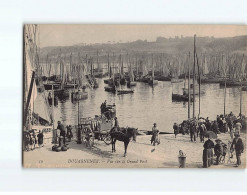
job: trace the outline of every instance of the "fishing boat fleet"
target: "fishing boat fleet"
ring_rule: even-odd
[[[212,55],[203,55],[199,56],[196,50],[196,37],[194,37],[194,48],[193,57],[190,53],[186,54],[171,55],[162,53],[137,53],[107,52],[107,56],[98,50],[93,54],[89,55],[84,52],[78,53],[59,50],[61,51],[57,55],[51,54],[40,54],[37,44],[37,40],[36,33],[25,29],[24,72],[25,83],[24,106],[24,128],[27,130],[31,128],[34,120],[41,124],[54,127],[54,106],[58,105],[60,101],[66,101],[70,98],[72,102],[80,104],[80,101],[88,98],[88,90],[96,90],[99,86],[98,81],[99,77],[104,79],[104,90],[108,93],[113,93],[119,95],[133,94],[136,86],[138,82],[142,82],[154,88],[161,81],[166,81],[174,85],[185,82],[182,90],[182,94],[172,93],[172,101],[181,102],[188,102],[188,112],[190,112],[190,104],[193,103],[193,109],[195,109],[195,100],[197,95],[199,102],[199,110],[200,108],[200,98],[205,92],[201,89],[201,85],[205,83],[219,83],[219,85],[224,87],[224,91],[226,95],[226,87],[240,87],[241,90],[247,90],[247,82],[246,77],[247,69],[245,55],[240,56],[236,54],[218,54],[218,56]],[[38,115],[33,108],[36,92],[40,93],[45,101],[47,106],[47,115],[46,119]],[[27,25],[27,28],[33,28],[38,30],[38,26]]]

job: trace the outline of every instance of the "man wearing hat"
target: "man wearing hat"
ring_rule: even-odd
[[[241,165],[241,161],[240,156],[241,158],[241,153],[243,153],[244,149],[244,145],[242,139],[241,140],[239,133],[238,135],[236,132],[235,137],[233,141],[231,146],[231,150],[234,150],[235,149],[237,161],[236,167],[239,167],[237,166]]]
[[[119,123],[117,117],[115,117],[115,122],[114,127],[119,127]]]
[[[117,117],[115,117],[114,120],[114,125],[112,129],[111,128],[111,132],[117,132],[119,129],[119,123]]]
[[[160,143],[158,135],[159,135],[159,130],[157,129],[157,125],[158,124],[154,123],[152,128],[152,132],[151,145],[152,143],[155,147],[156,142],[159,144]]]
[[[60,131],[60,137],[64,138],[63,139],[63,143],[65,146],[65,141],[66,131],[64,125],[60,122],[62,121],[58,121],[58,124],[57,129],[61,130]]]
[[[178,127],[177,123],[174,123],[173,127],[174,131],[175,139],[177,135],[178,133],[179,135],[179,125]]]
[[[205,168],[210,167],[213,162],[213,151],[212,149],[214,148],[214,144],[210,137],[211,136],[208,136],[208,140],[204,143],[203,148],[204,146],[203,155],[203,167]]]
[[[223,147],[221,143],[221,140],[219,139],[214,140],[216,141],[216,144],[214,148],[214,152],[216,156],[216,165],[218,165],[220,161],[223,154]]]
[[[202,123],[200,123],[199,126],[200,140],[200,141],[204,143],[204,137],[206,130],[207,132],[206,126]]]
[[[193,121],[191,121],[190,124],[190,134],[191,142],[194,142],[192,141],[196,142],[196,134],[197,130],[196,127],[196,123]]]

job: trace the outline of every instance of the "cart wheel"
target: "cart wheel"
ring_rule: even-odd
[[[108,145],[110,145],[112,142],[111,138],[110,133],[108,133],[102,136],[104,142]]]

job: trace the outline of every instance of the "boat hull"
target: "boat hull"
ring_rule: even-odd
[[[183,87],[183,93],[184,95],[188,95],[188,91],[189,93],[188,89],[184,89]],[[195,89],[195,95],[199,95],[199,89]],[[190,94],[193,95],[194,93],[193,94],[193,89],[190,89]],[[205,93],[204,91],[200,91],[201,96],[202,94],[206,94]]]
[[[247,91],[247,85],[246,87],[242,87],[242,91]]]
[[[158,80],[151,80],[147,83],[149,83],[149,85],[153,86],[158,84]]]
[[[71,98],[74,100],[79,100],[88,99],[88,93],[86,92],[72,92],[71,94]]]
[[[113,84],[113,79],[105,79],[104,82],[106,84]]]
[[[135,82],[129,82],[128,81],[127,86],[130,87],[136,86],[137,83]]]
[[[52,85],[53,85],[53,89],[55,90],[60,88],[60,84],[49,84],[44,84],[44,89],[47,90],[52,90]]]
[[[181,102],[188,102],[189,100],[189,96],[187,95],[173,94],[172,95],[172,101]],[[192,96],[191,98],[191,102],[193,102],[194,101]]]
[[[64,99],[69,98],[70,94],[68,90],[67,89],[64,89],[60,90],[56,90],[54,91],[54,95],[61,99]]]
[[[106,90],[104,91],[115,93],[116,91],[115,87],[111,87],[110,86],[103,88]]]
[[[229,87],[234,87],[247,86],[247,81],[239,82],[241,81],[226,81],[226,86]],[[225,86],[225,81],[221,81],[220,84],[220,86]]]
[[[171,79],[171,83],[179,83],[185,81],[182,79]]]
[[[125,94],[134,93],[134,90],[117,90],[117,94],[120,95],[121,94]]]

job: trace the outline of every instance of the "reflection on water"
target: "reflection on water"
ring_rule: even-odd
[[[144,130],[150,130],[155,121],[161,131],[172,132],[172,127],[174,122],[180,122],[183,120],[187,119],[188,114],[187,113],[188,103],[178,102],[172,102],[172,93],[178,93],[182,94],[182,88],[184,87],[184,83],[159,82],[158,85],[153,88],[144,83],[137,83],[137,87],[134,87],[135,92],[132,94],[117,95],[104,91],[104,84],[103,79],[99,79],[99,89],[88,89],[89,96],[87,100],[81,100],[79,106],[80,117],[93,117],[96,115],[100,114],[100,106],[102,102],[106,100],[110,104],[115,103],[117,110],[117,116],[119,120],[120,126],[132,126]],[[219,87],[219,84],[203,84],[200,89],[206,93],[201,96],[201,116],[211,119],[216,118],[216,115],[223,113],[223,103],[224,89]],[[58,106],[54,108],[55,119],[56,121],[60,120],[67,124],[71,124],[73,125],[78,123],[78,103],[72,103],[69,98],[67,101],[59,102]],[[240,93],[238,88],[227,88],[226,97],[226,113],[233,111],[234,114],[238,114],[240,110]],[[35,112],[36,112],[44,116],[44,104],[42,103],[42,99],[40,96],[36,99],[35,106]],[[198,114],[198,96],[196,96],[195,108],[197,117]],[[242,92],[243,96],[242,102],[244,103],[247,96],[247,92]],[[242,113],[246,115],[246,111],[243,105],[242,108]],[[191,104],[191,117],[192,115],[192,106]]]

